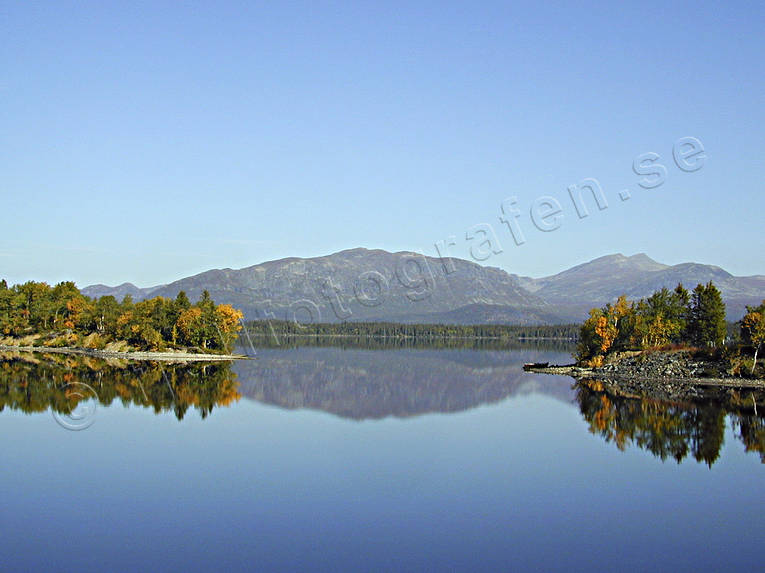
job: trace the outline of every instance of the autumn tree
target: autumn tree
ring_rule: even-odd
[[[603,316],[602,310],[597,308],[590,309],[590,316],[582,325],[580,331],[576,357],[579,362],[583,362],[591,359],[600,354],[603,342],[598,332],[598,327],[601,323]]]
[[[743,318],[741,322],[741,335],[742,341],[752,347],[754,353],[752,369],[752,374],[754,374],[757,363],[758,353],[760,348],[765,341],[765,299],[759,307],[747,307],[747,313]]]
[[[73,296],[73,297],[66,301],[63,326],[69,330],[82,329],[86,329],[86,322],[88,316],[92,315],[92,305],[83,295]]]
[[[227,304],[216,305],[212,300],[208,292],[204,291],[200,300],[193,306],[180,313],[176,326],[182,342],[188,345],[208,349],[231,350],[241,326],[242,313]]]
[[[87,305],[84,297],[74,283],[70,281],[57,283],[51,292],[51,303],[50,307],[53,313],[51,327],[74,329],[76,321],[81,321],[85,318],[81,314],[87,310]]]
[[[242,329],[241,322],[243,318],[243,313],[235,309],[230,305],[226,304],[221,304],[216,306],[216,327],[221,340],[221,348],[230,351],[237,337],[237,333]]]
[[[626,297],[623,295],[618,298],[615,304],[608,304],[604,307],[595,327],[596,334],[599,336],[601,343],[600,352],[605,354],[611,350],[616,340],[625,338],[620,336],[620,331],[625,326],[621,321],[632,312],[632,304],[627,301]]]
[[[687,332],[687,321],[690,296],[687,290],[680,283],[673,291],[663,288],[655,292],[650,296],[639,301],[635,306],[631,336],[633,345],[642,348],[661,346],[670,343],[677,343],[685,340]]]
[[[206,347],[206,339],[204,333],[204,323],[202,310],[198,307],[191,307],[180,314],[177,323],[177,328],[180,334],[180,341],[184,344],[191,346],[197,346]]]
[[[583,325],[580,332],[580,339],[577,356],[579,360],[591,359],[606,354],[611,351],[621,349],[621,344],[629,338],[625,333],[625,329],[629,323],[625,319],[630,316],[633,311],[633,305],[622,294],[614,304],[609,303],[603,309],[591,309],[589,318]]]

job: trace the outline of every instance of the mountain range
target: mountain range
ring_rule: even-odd
[[[747,305],[759,304],[765,297],[765,276],[736,277],[719,267],[695,263],[664,265],[641,253],[633,256],[607,255],[544,278],[523,277],[461,259],[441,259],[410,252],[392,252],[356,248],[320,257],[279,259],[240,269],[214,269],[164,285],[143,288],[127,283],[114,287],[94,284],[81,290],[90,297],[112,295],[119,299],[129,294],[135,301],[156,296],[175,297],[182,289],[194,301],[207,289],[216,302],[230,304],[243,311],[247,319],[273,318],[331,322],[346,320],[471,324],[487,323],[546,324],[582,321],[591,307],[602,306],[624,293],[631,299],[643,298],[663,287],[673,288],[680,282],[691,290],[696,284],[713,281],[723,293],[730,320],[739,320]]]

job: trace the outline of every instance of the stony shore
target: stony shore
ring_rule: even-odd
[[[229,361],[249,358],[243,355],[229,355],[180,352],[121,352],[73,347],[60,347],[56,348],[29,346],[14,346],[0,345],[0,352],[23,352],[69,354],[81,355],[98,358],[109,359],[119,359],[172,362],[190,362],[201,361],[205,362],[216,361]]]
[[[661,399],[676,400],[705,398],[728,399],[751,394],[756,403],[761,403],[765,398],[765,380],[734,376],[724,362],[698,359],[689,351],[674,352],[626,353],[612,358],[600,368],[591,368],[575,365],[525,365],[524,370],[540,373],[571,376],[579,381],[597,382],[608,392],[625,396],[642,397],[648,396]]]

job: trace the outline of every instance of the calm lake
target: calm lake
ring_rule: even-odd
[[[523,362],[570,362],[567,350],[531,346],[509,350],[303,347],[258,350],[258,359],[227,365],[166,366],[25,355],[0,361],[0,481],[2,500],[0,547],[4,571],[81,571],[540,570],[758,570],[765,530],[763,505],[765,420],[749,411],[730,412],[715,404],[679,404],[619,399],[586,387],[573,387],[574,379],[523,373]]]

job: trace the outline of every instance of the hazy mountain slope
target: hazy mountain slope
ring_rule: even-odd
[[[543,324],[581,321],[592,307],[601,306],[623,294],[632,299],[644,297],[663,287],[673,288],[681,281],[688,289],[711,280],[721,289],[728,308],[728,318],[735,321],[743,315],[745,305],[757,304],[765,298],[765,276],[736,277],[716,266],[691,263],[670,266],[659,263],[642,254],[627,257],[621,254],[604,256],[548,277],[537,279],[512,275],[498,268],[484,267],[466,260],[452,259],[451,266],[439,259],[408,252],[391,253],[386,251],[357,248],[315,258],[290,258],[267,262],[242,269],[215,269],[161,286],[141,289],[129,283],[112,288],[97,284],[82,290],[91,297],[112,294],[120,299],[128,293],[136,300],[157,295],[173,297],[182,289],[195,301],[206,288],[216,301],[230,304],[243,310],[248,319],[271,317],[304,321],[375,320],[407,322]]]
[[[94,298],[100,298],[101,296],[112,295],[118,300],[122,300],[126,295],[130,295],[135,300],[141,300],[150,297],[152,292],[156,291],[164,285],[146,288],[140,288],[128,282],[115,287],[111,287],[101,284],[92,285],[81,289],[81,292],[87,296]]]
[[[548,307],[530,307],[520,308],[512,306],[474,303],[453,310],[426,314],[382,315],[378,317],[370,317],[369,320],[387,321],[403,323],[425,323],[429,322],[439,324],[557,324],[562,322],[565,316],[552,306]]]
[[[747,304],[755,304],[765,298],[765,277],[736,277],[717,266],[694,263],[686,263],[670,266],[658,263],[643,253],[629,257],[619,254],[605,256],[577,266],[552,276],[539,279],[519,277],[519,284],[547,301],[561,315],[578,320],[584,318],[591,307],[600,306],[624,294],[633,300],[646,297],[662,287],[673,288],[680,282],[690,290],[698,284],[713,281],[721,290],[728,309],[728,319],[735,320],[741,317]]]
[[[585,300],[610,300],[615,290],[622,294],[625,287],[669,268],[642,254],[626,257],[622,253],[598,258],[586,263],[578,265],[555,275],[538,279],[533,279],[526,277],[519,281],[528,290],[549,300],[559,301],[573,295]],[[577,289],[577,293],[571,293],[572,287]]]
[[[310,259],[291,258],[268,262],[237,270],[228,269],[212,270],[153,289],[147,289],[151,296],[175,297],[181,289],[194,301],[205,288],[217,302],[229,303],[243,310],[248,318],[262,318],[271,315],[277,318],[291,318],[296,315],[302,321],[312,319],[325,321],[383,319],[387,317],[427,316],[456,310],[471,305],[491,305],[512,313],[513,322],[530,323],[558,319],[547,303],[519,286],[518,279],[497,268],[485,267],[465,260],[453,259],[454,268],[447,269],[441,260],[407,252],[394,253],[359,248]]]

